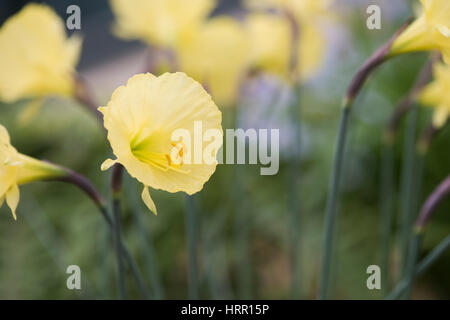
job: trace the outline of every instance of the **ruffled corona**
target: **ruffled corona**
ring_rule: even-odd
[[[108,139],[117,160],[108,159],[102,165],[102,170],[106,170],[115,163],[121,163],[129,173],[144,185],[143,200],[150,210],[156,214],[156,207],[148,192],[148,186],[174,193],[180,191],[191,195],[201,190],[215,170],[217,164],[216,155],[222,143],[221,113],[208,94],[199,83],[182,73],[164,74],[158,77],[148,73],[132,76],[126,85],[115,90],[108,105],[98,109],[104,114],[104,125],[108,132]],[[215,135],[217,139],[203,149],[201,141],[203,137],[200,131]],[[179,137],[174,134],[181,129],[185,134]],[[212,161],[204,161],[206,154]]]
[[[81,38],[72,36],[69,40],[66,36],[64,23],[49,6],[37,4],[29,4],[18,13],[7,20],[0,30],[0,99],[7,102],[12,102],[22,98],[28,98],[43,97],[51,95],[61,95],[65,96],[72,95],[74,89],[73,74],[75,66],[78,60],[81,46]]]
[[[131,5],[129,0],[111,0],[110,2],[117,21],[114,29],[116,34],[122,38],[142,40],[151,45],[171,48],[177,45],[186,38],[193,34],[197,28],[216,6],[216,0],[135,0]]]
[[[20,199],[20,195],[18,186],[24,184],[35,181],[48,179],[52,178],[61,177],[67,174],[64,170],[52,164],[34,159],[20,153],[10,144],[10,138],[6,129],[0,124],[0,208],[3,204],[5,199],[12,212],[14,219],[16,219],[16,210]]]
[[[419,97],[419,101],[423,104],[430,107],[434,108],[433,125],[437,128],[441,128],[446,122],[449,117],[450,113],[450,67],[446,65],[442,64],[437,64],[434,68],[434,74],[435,80],[425,87]]]
[[[419,0],[422,4],[423,9],[420,15],[396,40],[391,48],[390,55],[396,55],[409,52],[421,51],[440,50],[443,55],[444,59],[448,64],[450,61],[450,1],[446,0]]]

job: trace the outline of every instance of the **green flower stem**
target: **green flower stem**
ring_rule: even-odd
[[[121,249],[122,238],[121,237],[121,201],[120,197],[123,174],[123,166],[119,164],[115,164],[113,168],[111,183],[111,187],[113,200],[113,227],[114,245],[116,252],[116,256],[118,268],[118,283],[119,299],[126,299],[127,297],[125,282],[125,272],[123,260],[124,260],[123,252]]]
[[[414,273],[414,277],[418,277],[427,271],[450,247],[450,234],[424,258],[417,266]],[[399,298],[411,284],[408,283],[414,279],[405,279],[407,280],[402,280],[386,298],[388,300],[394,300]]]
[[[398,131],[401,121],[411,108],[416,96],[429,81],[432,75],[432,66],[436,59],[433,55],[422,69],[417,77],[414,85],[410,91],[406,96],[398,105],[391,115],[384,135],[383,156],[381,174],[381,200],[381,257],[382,287],[385,294],[390,290],[390,285],[389,281],[390,277],[390,263],[389,259],[391,250],[392,234],[392,230],[394,218],[394,203],[393,199],[394,191],[394,146]],[[418,171],[416,184],[417,188],[415,194],[420,196],[420,186],[421,172],[423,164],[423,157],[417,158],[417,167]],[[420,154],[420,148],[418,148]]]
[[[74,185],[84,192],[95,204],[105,220],[112,232],[114,232],[114,222],[109,213],[106,204],[106,202],[103,197],[93,185],[90,181],[83,176],[69,169],[64,168],[66,175],[52,180],[65,182]],[[148,292],[144,284],[144,281],[135,261],[134,260],[122,240],[121,243],[121,249],[130,268],[132,272],[141,294],[144,298],[148,298]]]
[[[385,294],[387,293],[390,287],[389,279],[390,275],[389,271],[390,269],[390,257],[392,237],[392,230],[394,218],[394,147],[392,139],[386,138],[383,150],[381,176],[381,188],[380,192],[381,198],[381,257],[382,287]]]
[[[402,290],[395,290],[388,298],[397,297],[404,291],[407,298],[409,298],[413,279],[416,274],[416,269],[419,270],[416,266],[417,257],[419,253],[421,244],[423,231],[426,225],[431,218],[439,204],[450,195],[450,174],[433,192],[428,198],[422,207],[419,216],[416,221],[414,237],[412,241],[408,258],[407,271],[404,278]],[[439,256],[435,251],[432,256],[434,260]],[[427,265],[431,264],[432,258],[426,259]],[[440,254],[443,246],[438,246],[439,251],[436,251]],[[396,291],[403,291],[399,293]]]
[[[343,162],[344,150],[348,128],[350,112],[355,99],[357,97],[369,75],[379,66],[388,59],[390,58],[390,50],[392,45],[397,38],[407,27],[413,19],[409,19],[396,33],[390,40],[370,57],[357,72],[352,80],[348,89],[344,100],[335,152],[333,170],[329,185],[325,217],[325,225],[322,264],[319,291],[318,295],[319,299],[325,299],[327,298],[331,266],[332,247],[334,228],[337,212],[336,207],[339,190]]]
[[[348,124],[350,112],[350,108],[345,108],[342,113],[339,127],[338,138],[335,153],[335,158],[332,176],[329,186],[325,218],[324,242],[323,251],[320,288],[319,289],[319,299],[327,299],[329,280],[331,269],[332,247],[335,221],[336,219],[336,205],[339,185],[341,177],[342,168],[345,143],[348,129]]]
[[[418,106],[413,106],[410,111],[407,121],[406,135],[404,143],[402,166],[401,187],[401,224],[400,239],[402,263],[402,275],[405,276],[408,263],[409,242],[410,238],[413,219],[413,206],[412,204],[414,191],[416,187],[414,183],[415,181],[415,158],[416,160],[415,145],[418,116]]]
[[[300,298],[301,294],[301,257],[300,240],[301,230],[299,230],[301,223],[300,193],[299,190],[301,174],[300,170],[301,162],[301,123],[300,96],[301,82],[297,79],[301,74],[301,66],[298,60],[298,54],[301,44],[301,29],[300,24],[296,17],[290,11],[285,11],[285,15],[290,24],[291,30],[291,38],[292,46],[290,60],[290,68],[291,78],[294,82],[293,91],[294,97],[289,110],[296,126],[294,127],[295,133],[294,160],[290,162],[289,169],[288,185],[289,189],[288,194],[288,209],[290,216],[289,222],[290,236],[290,256],[292,280],[291,289],[291,296],[293,299]]]
[[[149,231],[145,228],[145,224],[142,218],[142,213],[139,208],[138,204],[139,200],[137,197],[137,193],[131,180],[127,178],[127,185],[126,190],[128,198],[131,200],[132,210],[131,210],[135,220],[135,223],[138,227],[139,234],[141,238],[141,242],[143,249],[147,270],[149,271],[149,275],[151,282],[153,295],[154,299],[158,300],[163,299],[164,295],[163,289],[158,268],[154,250],[153,245],[153,240],[151,235]]]
[[[198,254],[197,250],[198,244],[198,237],[197,222],[195,201],[193,196],[186,196],[186,211],[185,224],[188,247],[189,271],[189,298],[192,300],[196,300],[199,296],[198,273]]]
[[[416,266],[417,261],[420,250],[423,237],[423,233],[422,230],[415,230],[410,246],[410,247],[406,272],[406,280],[407,284],[405,289],[404,298],[406,299],[410,299],[413,280],[415,274]]]
[[[301,121],[300,98],[300,86],[296,85],[294,88],[294,98],[290,107],[290,111],[295,122],[295,146],[293,146],[294,152],[294,160],[290,162],[289,166],[288,183],[289,188],[288,195],[288,209],[290,216],[289,222],[290,236],[290,251],[292,279],[291,290],[291,297],[294,299],[300,298],[301,294],[301,229],[300,231],[301,223],[301,194],[299,189],[300,185],[301,173]]]

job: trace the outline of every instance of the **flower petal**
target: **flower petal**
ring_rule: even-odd
[[[17,184],[13,184],[6,194],[6,201],[12,212],[12,213],[14,220],[17,220],[16,214],[16,210],[20,199],[20,193]]]
[[[143,201],[150,211],[152,211],[156,216],[157,214],[157,210],[154,202],[150,195],[148,188],[149,187],[144,185],[144,188],[141,196]]]
[[[112,167],[113,165],[117,163],[117,160],[108,159],[104,161],[101,166],[101,171],[105,171]]]

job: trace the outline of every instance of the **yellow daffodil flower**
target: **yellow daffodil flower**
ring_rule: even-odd
[[[390,53],[391,56],[409,52],[437,50],[441,51],[446,62],[450,64],[450,1],[446,0],[420,0],[423,8],[421,15],[397,38],[392,47]]]
[[[267,72],[279,75],[287,80],[290,76],[290,67],[293,42],[293,32],[292,27],[288,20],[283,16],[266,13],[254,13],[247,16],[246,23],[249,35],[251,62],[252,66]],[[305,80],[311,76],[316,72],[323,58],[325,42],[321,33],[312,25],[306,23],[299,26],[299,45],[297,57],[297,64],[301,79]]]
[[[419,101],[423,104],[434,108],[433,125],[437,128],[441,128],[446,122],[450,115],[450,66],[442,64],[437,64],[434,68],[434,72],[435,80],[425,87],[419,96]]]
[[[178,60],[181,70],[203,84],[211,94],[215,102],[221,107],[228,107],[235,104],[239,93],[240,84],[245,72],[249,61],[248,52],[248,43],[244,28],[241,24],[232,18],[223,16],[219,16],[211,19],[202,26],[190,40],[177,48],[177,54]]]
[[[37,4],[29,4],[18,13],[8,19],[0,29],[0,100],[7,102],[12,102],[22,98],[44,97],[50,95],[61,95],[65,96],[72,95],[74,89],[73,72],[79,57],[81,42],[81,38],[73,36],[68,39],[65,33],[65,24],[49,6]]]
[[[49,163],[37,160],[17,152],[17,151],[10,143],[10,138],[6,129],[0,124],[0,208],[3,204],[5,199],[12,212],[14,219],[16,219],[16,211],[19,201],[20,195],[18,186],[24,184],[35,181],[48,179],[52,178],[61,177],[67,174],[63,169]]]
[[[151,45],[172,48],[185,38],[190,36],[216,6],[216,0],[136,0],[131,3],[127,0],[111,0],[110,2],[116,17],[117,22],[114,28],[116,34],[121,37],[127,39],[137,39],[142,40]]]
[[[149,73],[136,75],[129,79],[126,86],[122,86],[115,90],[107,106],[98,109],[104,114],[104,125],[108,132],[108,139],[117,160],[108,159],[102,165],[102,170],[106,170],[114,164],[120,162],[130,174],[144,185],[142,199],[149,209],[156,214],[157,210],[148,190],[148,186],[174,193],[180,191],[191,195],[201,190],[204,184],[214,172],[217,164],[216,155],[222,143],[221,113],[208,94],[199,83],[190,78],[183,73],[167,73],[157,77]],[[215,133],[217,137],[215,143],[202,148],[202,142],[198,143],[199,125],[203,132]],[[179,130],[183,130],[187,133],[181,137],[173,135]],[[202,153],[210,155],[210,161],[196,161],[204,159]],[[192,162],[191,155],[197,160]]]

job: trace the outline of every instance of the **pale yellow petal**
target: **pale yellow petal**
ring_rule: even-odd
[[[148,188],[148,186],[145,186],[145,184],[141,195],[143,202],[144,202],[148,209],[156,215],[157,215],[157,210],[154,202],[150,195]]]
[[[112,167],[113,165],[117,163],[117,160],[108,159],[104,161],[101,165],[101,171],[105,171]]]
[[[13,184],[6,194],[6,201],[11,210],[12,214],[14,219],[17,220],[16,214],[16,210],[20,199],[20,193],[17,184]]]
[[[436,128],[442,128],[445,124],[447,121],[450,113],[448,109],[444,106],[445,107],[440,107],[436,108],[433,117],[433,126]]]

